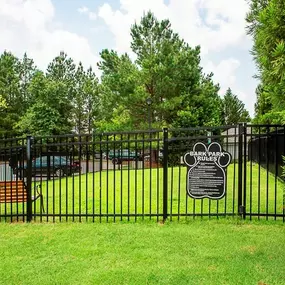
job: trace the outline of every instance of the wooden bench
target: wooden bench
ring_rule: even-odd
[[[0,181],[0,203],[16,203],[27,202],[27,190],[24,181],[20,180],[16,181]],[[40,185],[38,185],[37,188],[37,196],[32,196],[32,202],[37,201],[35,200],[40,199],[42,212],[43,211],[44,213],[43,196],[39,191]]]

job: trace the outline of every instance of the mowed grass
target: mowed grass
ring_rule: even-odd
[[[185,222],[169,222],[163,225],[155,222],[133,223],[47,223],[16,224],[0,223],[0,284],[62,284],[117,284],[164,284],[235,285],[239,284],[244,285],[283,285],[285,268],[284,224],[279,222],[261,221],[259,223],[222,220],[202,220],[198,219]]]
[[[79,215],[85,215],[88,220],[97,220],[103,220],[97,216],[109,215],[108,220],[117,219],[138,219],[133,217],[127,217],[123,215],[154,215],[156,219],[161,219],[163,204],[163,171],[160,167],[154,169],[136,170],[132,169],[112,170],[85,174],[80,176],[66,177],[46,182],[34,182],[33,186],[41,184],[41,190],[44,197],[45,214],[62,215],[62,220],[68,219],[63,215],[69,214],[75,217],[68,217],[69,220],[80,220]],[[190,198],[186,193],[186,167],[174,167],[168,169],[168,211],[171,220],[176,219],[178,214],[183,216],[188,215],[218,215],[226,213],[231,216],[237,214],[238,202],[238,164],[231,164],[227,170],[227,190],[226,195],[223,199],[216,201],[205,199],[199,200]],[[246,200],[246,212],[283,215],[284,211],[284,185],[282,181],[258,166],[249,163],[247,167]],[[39,200],[32,205],[34,213],[41,215]],[[17,211],[15,203],[12,207],[9,203],[6,207],[6,213]],[[5,206],[1,204],[1,213],[5,213]],[[22,211],[22,205],[18,205],[18,213]],[[51,219],[44,216],[44,220]],[[58,219],[56,216],[53,220]]]

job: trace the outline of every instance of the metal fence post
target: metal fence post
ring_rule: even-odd
[[[243,219],[245,219],[246,215],[246,197],[247,179],[247,123],[244,123],[243,128],[243,157],[244,168],[243,179]]]
[[[238,124],[238,213],[241,217],[243,214],[244,209],[243,206],[243,130],[243,124]]]
[[[103,169],[103,157],[102,142],[102,134],[100,134],[99,139],[100,146],[99,144],[100,150],[100,157],[99,166],[99,170],[102,171]]]
[[[27,195],[27,222],[30,222],[32,219],[32,197],[31,193],[32,179],[32,167],[31,148],[32,138],[31,136],[27,136],[27,143],[26,147],[27,159],[27,173],[26,171],[27,177],[26,185]]]
[[[168,214],[168,130],[169,129],[165,128],[163,130],[163,220],[164,222],[167,218]]]
[[[47,180],[51,180],[51,163],[50,158],[51,160],[51,156],[48,152],[47,157]]]

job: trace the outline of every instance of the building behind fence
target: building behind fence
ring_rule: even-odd
[[[224,143],[224,149],[229,152],[232,156],[233,157],[238,157],[239,153],[239,145],[238,140],[239,140],[238,136],[239,132],[239,126],[236,126],[225,130],[222,134],[224,137],[223,141]],[[247,143],[250,141],[251,137],[252,128],[250,127],[246,127],[246,134],[245,138]],[[248,155],[248,150],[246,147],[246,152]],[[242,152],[243,152],[244,147],[243,145]]]

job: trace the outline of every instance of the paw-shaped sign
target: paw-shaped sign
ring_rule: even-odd
[[[226,192],[226,167],[231,163],[231,156],[229,152],[223,151],[221,145],[215,141],[208,146],[203,143],[199,142],[193,146],[193,151],[187,152],[184,156],[184,161],[188,167],[187,176],[187,192],[190,197],[198,199],[204,198],[219,199],[223,198]]]

